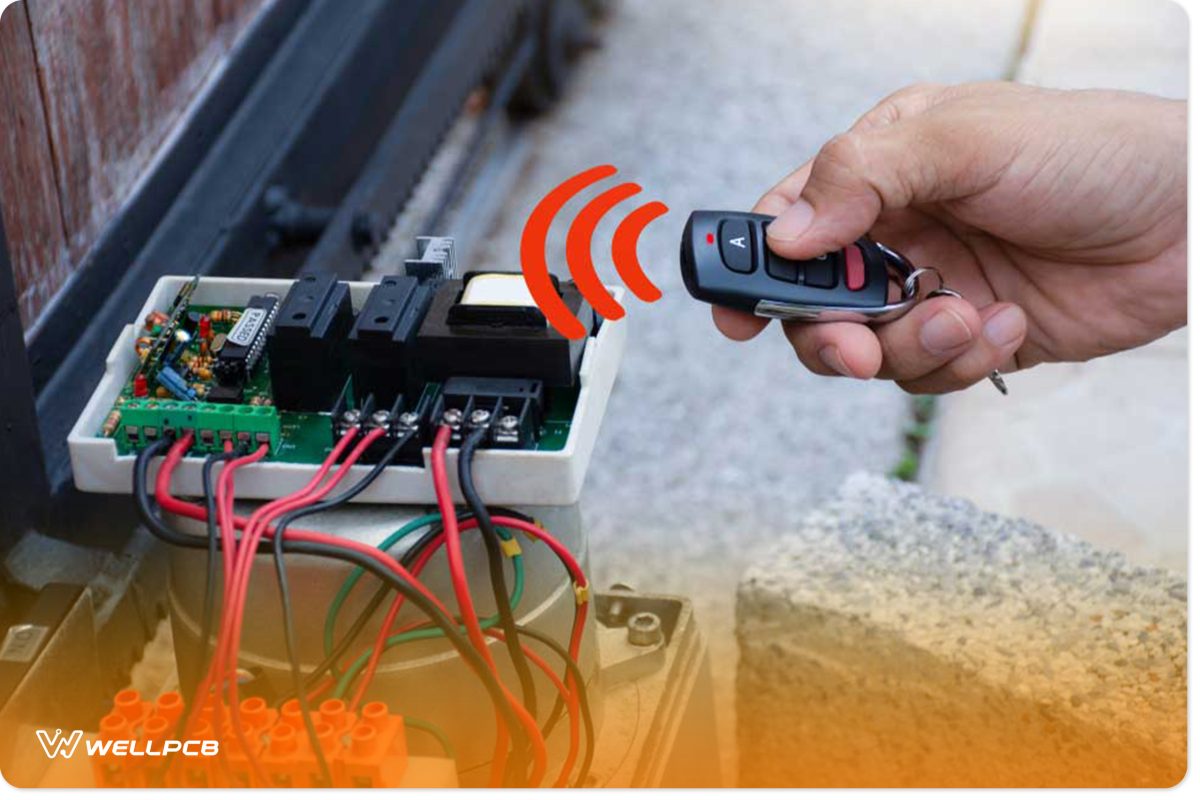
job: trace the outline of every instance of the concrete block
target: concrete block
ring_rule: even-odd
[[[737,614],[741,658],[737,685],[741,786],[1170,786],[1182,779],[1186,769],[1186,583],[1183,575],[1164,569],[1133,566],[1124,556],[1028,522],[981,512],[966,501],[936,496],[911,485],[860,474],[850,477],[834,499],[749,569],[740,586]]]

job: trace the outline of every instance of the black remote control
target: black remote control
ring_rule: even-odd
[[[914,281],[907,280],[914,270],[907,260],[866,237],[838,252],[805,261],[790,260],[777,255],[767,247],[765,229],[774,217],[743,212],[721,211],[694,211],[686,224],[681,243],[681,269],[684,282],[690,294],[701,301],[747,311],[763,317],[811,321],[849,320],[878,323],[902,315],[916,302]],[[889,286],[894,282],[902,288],[901,298],[889,303]]]

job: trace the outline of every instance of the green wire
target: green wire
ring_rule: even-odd
[[[368,648],[343,672],[332,694],[333,698],[342,698],[369,661],[373,648]],[[439,628],[426,628],[395,635],[385,640],[383,652],[398,645],[413,641],[439,638],[444,635]],[[522,555],[512,556],[514,578],[510,599],[510,607],[516,610],[523,595],[525,580],[525,573]],[[497,614],[479,621],[480,627],[485,629],[496,626],[500,620]],[[511,538],[512,533],[504,529],[498,529],[498,533],[505,539]]]
[[[326,657],[332,652],[337,619],[349,595],[365,571],[362,567],[355,567],[332,600],[326,617],[323,641]],[[378,544],[377,548],[385,552],[407,536],[425,527],[442,521],[441,514],[428,514],[412,520]],[[332,695],[337,698],[343,697],[357,676],[365,667],[370,658],[372,649],[368,649],[341,675]],[[523,556],[519,553],[512,557],[513,567],[513,585],[510,595],[510,607],[515,610],[523,597],[525,585],[525,574]],[[384,645],[384,651],[410,641],[437,638],[443,635],[439,629],[419,629],[387,638]],[[490,628],[498,624],[499,618],[497,614],[480,621],[480,628]],[[514,533],[501,527],[497,532],[505,540],[511,539]]]
[[[335,635],[336,621],[347,598],[365,571],[362,567],[355,567],[335,596],[327,613],[324,630],[324,654],[327,658],[332,651]],[[429,514],[414,519],[388,537],[378,545],[378,549],[387,551],[403,538],[418,530],[441,520],[440,514]]]
[[[446,734],[437,726],[427,721],[411,717],[406,715],[404,718],[405,727],[424,731],[435,737],[439,742],[447,757],[451,760],[456,760],[456,753],[450,740]]]

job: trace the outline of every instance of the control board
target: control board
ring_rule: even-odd
[[[576,501],[624,343],[622,324],[598,320],[569,282],[562,282],[560,293],[592,333],[580,341],[563,338],[522,301],[519,273],[469,273],[459,280],[432,268],[423,274],[419,268],[374,283],[338,281],[333,275],[307,275],[295,280],[164,277],[109,352],[105,374],[68,439],[76,483],[82,491],[129,493],[135,453],[160,437],[193,433],[194,444],[176,473],[176,491],[199,494],[202,458],[221,449],[267,447],[267,457],[238,473],[239,497],[275,497],[303,486],[348,426],[386,431],[351,471],[348,481],[367,472],[398,436],[406,439],[398,455],[358,501],[420,503],[433,502],[427,470],[431,440],[439,424],[453,427],[457,444],[466,425],[485,420],[488,430],[475,472],[480,488],[498,503],[567,504]]]

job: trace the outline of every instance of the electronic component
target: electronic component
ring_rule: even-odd
[[[372,289],[359,313],[349,337],[347,348],[355,394],[364,397],[371,393],[379,406],[390,407],[402,393],[417,397],[422,387],[414,361],[415,341],[423,318],[436,288],[409,276],[386,277]]]
[[[546,328],[548,324],[545,316],[534,300],[521,273],[468,273],[464,278],[464,287],[461,295],[448,312],[448,322],[452,325],[521,326],[539,329]],[[557,277],[552,275],[551,279],[556,290],[560,291]]]
[[[273,294],[253,296],[230,331],[226,335],[225,341],[217,356],[214,372],[219,382],[225,385],[234,385],[244,382],[257,364],[263,350],[265,342],[278,308],[278,296]]]
[[[416,241],[419,257],[405,260],[405,274],[424,282],[436,283],[446,279],[453,278],[456,272],[456,263],[453,238],[449,237],[435,236],[419,236]]]
[[[192,431],[196,434],[196,450],[219,450],[224,441],[231,440],[244,444],[269,444],[272,452],[280,442],[281,430],[280,419],[276,409],[269,406],[230,405],[200,402],[129,398],[120,403],[119,410],[126,437],[131,441],[142,442],[154,440],[159,436]]]
[[[347,372],[344,362],[345,339],[354,320],[348,286],[331,273],[305,275],[295,282],[284,300],[268,338],[269,369],[275,404],[282,409],[301,411],[327,411],[336,400],[346,382]],[[231,345],[228,340],[221,353]]]
[[[532,447],[538,440],[545,401],[545,390],[541,381],[529,379],[456,377],[446,381],[434,409],[433,418],[439,424],[449,424],[453,431],[451,442],[461,441],[463,429],[486,427],[490,430],[484,444],[499,448],[518,448]]]
[[[158,371],[156,378],[159,385],[165,388],[173,396],[182,400],[196,400],[196,393],[171,366],[162,366]]]
[[[418,356],[422,377],[427,381],[441,381],[454,376],[515,377],[542,380],[548,387],[569,387],[575,385],[587,337],[571,341],[546,324],[543,316],[539,326],[496,311],[500,305],[483,306],[481,316],[474,316],[461,305],[464,296],[497,297],[492,289],[468,295],[463,280],[451,280],[440,285],[418,334]],[[567,306],[589,332],[594,326],[594,311],[571,282],[563,281],[558,288]],[[464,278],[467,285],[483,276],[494,286],[502,273],[470,273]]]

